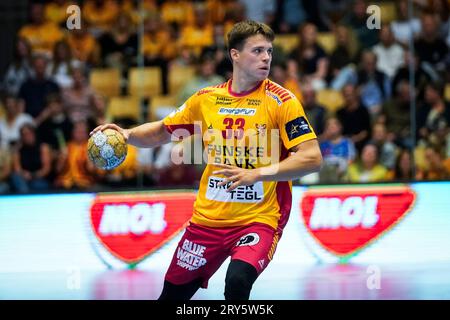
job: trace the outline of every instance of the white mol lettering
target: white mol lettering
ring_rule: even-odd
[[[132,233],[136,235],[141,235],[147,232],[154,234],[159,234],[163,232],[167,224],[164,218],[165,212],[165,204],[161,203],[158,203],[151,205],[147,203],[139,203],[130,207],[129,205],[106,205],[104,208],[104,212],[100,222],[99,231],[100,234],[105,236],[110,235],[125,235],[129,233]]]
[[[309,225],[312,230],[327,229],[335,229],[342,227],[349,229],[360,226],[367,229],[373,227],[379,220],[379,215],[376,211],[378,202],[378,198],[375,196],[369,196],[364,198],[356,196],[352,196],[342,201],[338,198],[317,198],[314,203],[314,207],[311,214]]]

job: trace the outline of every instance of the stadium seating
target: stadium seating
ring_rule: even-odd
[[[147,67],[143,68],[130,68],[129,73],[129,78],[128,89],[129,95],[133,96],[142,97],[149,97],[161,94],[162,92],[161,73],[161,69],[158,67]]]
[[[140,117],[140,98],[136,96],[121,96],[119,97],[112,97],[109,102],[107,110],[107,117],[112,120],[120,118],[130,118],[139,123]]]
[[[96,68],[91,71],[89,80],[90,84],[94,90],[108,97],[116,96],[120,95],[121,89],[121,84],[120,70],[112,68],[108,68],[104,69]]]
[[[277,46],[281,47],[285,53],[290,53],[299,43],[299,36],[296,34],[281,34],[276,36],[274,41],[274,45]]]
[[[195,75],[195,67],[191,66],[186,66],[172,65],[170,69],[169,70],[168,80],[169,84],[169,90],[170,94],[178,93],[181,89],[186,83],[190,79]]]

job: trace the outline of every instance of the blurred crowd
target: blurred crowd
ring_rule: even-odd
[[[357,183],[387,181],[442,180],[450,178],[450,53],[450,0],[414,0],[414,17],[408,17],[408,0],[380,1],[382,21],[380,28],[369,28],[367,7],[374,3],[363,0],[210,0],[198,1],[176,0],[167,1],[145,0],[93,0],[75,1],[32,1],[29,6],[29,21],[18,30],[13,59],[1,79],[0,134],[0,193],[11,192],[25,193],[46,190],[102,190],[106,188],[197,186],[203,167],[175,164],[171,161],[172,143],[152,150],[129,147],[127,159],[120,167],[108,172],[98,170],[87,160],[86,147],[90,129],[107,121],[113,121],[125,127],[137,125],[136,119],[110,117],[108,110],[110,97],[96,91],[90,82],[90,73],[101,68],[119,70],[122,82],[127,83],[128,69],[139,66],[158,67],[161,71],[162,96],[173,95],[175,108],[196,91],[206,86],[219,84],[231,77],[232,68],[226,52],[226,35],[235,22],[251,19],[268,23],[277,34],[270,78],[293,92],[302,103],[309,120],[318,135],[324,161],[323,169],[318,174],[302,179],[301,183]],[[168,75],[173,66],[193,66],[196,72],[176,94],[170,92]],[[72,3],[81,7],[81,29],[68,29],[66,24],[68,16],[67,9]],[[411,116],[411,101],[415,104],[415,113]],[[384,4],[392,9],[388,17]]]

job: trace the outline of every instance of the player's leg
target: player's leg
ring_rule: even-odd
[[[234,233],[233,237],[227,240],[231,242],[232,249],[231,252],[231,262],[227,272],[225,284],[225,299],[230,300],[248,300],[253,285],[257,278],[265,269],[271,260],[275,251],[280,236],[281,235],[268,225],[257,223],[242,228]]]
[[[225,290],[224,295],[226,300],[248,300],[250,295],[253,284],[258,277],[258,273],[254,266],[248,263],[241,260],[232,260],[227,270],[225,282]]]
[[[188,300],[197,292],[200,287],[207,288],[208,280],[217,270],[228,256],[228,252],[225,251],[223,246],[224,238],[223,233],[219,230],[205,227],[193,224],[190,224],[179,242],[166,275],[163,290],[159,299],[162,300]]]
[[[198,291],[202,283],[202,279],[199,278],[185,284],[176,285],[171,283],[167,281],[164,281],[164,286],[161,294],[158,300],[190,300],[194,294]]]

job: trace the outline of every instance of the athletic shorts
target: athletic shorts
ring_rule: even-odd
[[[177,247],[172,260],[165,277],[166,281],[178,285],[188,283],[201,277],[202,281],[201,287],[207,288],[208,281],[229,256],[233,260],[241,260],[250,264],[255,267],[259,275],[267,266],[272,259],[274,253],[280,236],[273,228],[267,225],[259,223],[255,223],[243,226],[220,228],[213,228],[191,223],[187,228]]]

